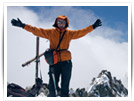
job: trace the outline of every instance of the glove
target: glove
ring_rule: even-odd
[[[18,17],[16,21],[16,19],[12,19],[11,22],[13,26],[15,26],[24,28],[25,26],[25,24],[21,22],[21,21]]]
[[[93,27],[94,30],[96,27],[102,26],[102,23],[100,19],[97,19],[95,23],[92,25]]]
[[[37,86],[40,86],[42,83],[42,79],[38,78],[36,78],[36,82]]]

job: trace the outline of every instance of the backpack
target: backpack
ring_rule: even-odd
[[[33,85],[32,89],[31,89],[28,91],[25,90],[25,89],[18,85],[14,83],[8,84],[7,89],[7,97],[11,96],[14,97],[34,97],[37,96],[35,95],[39,93],[38,92],[40,89],[42,84],[42,80],[38,78],[37,77],[38,81],[37,79],[38,83],[34,85]]]

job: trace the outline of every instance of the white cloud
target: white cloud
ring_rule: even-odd
[[[120,31],[122,30],[117,30],[109,27],[107,26],[103,26],[101,27],[96,29],[91,36],[97,36],[95,35],[103,37],[106,39],[112,40],[117,42],[121,42],[125,41],[123,38],[124,32]]]
[[[70,49],[71,50],[73,59],[72,58],[74,65],[73,70],[72,85],[77,85],[80,87],[87,87],[91,82],[92,78],[97,76],[100,71],[104,69],[107,70],[109,70],[113,76],[115,76],[119,79],[123,79],[126,72],[127,72],[128,62],[127,54],[128,52],[127,47],[128,47],[127,43],[117,43],[113,41],[106,39],[102,38],[104,37],[97,36],[89,37],[88,36],[74,41],[72,41]],[[77,81],[74,80],[78,77]],[[80,81],[82,82],[79,82]]]
[[[8,9],[7,26],[8,30],[7,37],[7,47],[8,51],[7,56],[7,60],[8,64],[7,71],[8,79],[7,77],[8,82],[14,82],[19,84],[24,87],[28,85],[30,85],[34,84],[35,70],[35,63],[31,63],[28,67],[22,68],[21,65],[23,63],[35,56],[36,46],[36,37],[22,29],[11,26],[10,19],[18,17],[24,22],[38,27],[51,28],[53,23],[54,23],[55,17],[62,14],[62,13],[68,16],[70,21],[70,29],[75,29],[85,27],[92,23],[97,18],[93,12],[91,11],[86,11],[70,7],[65,7],[67,8],[62,7],[62,9],[56,8],[48,10],[44,10],[45,13],[38,15],[32,11],[24,7],[10,7]],[[119,79],[123,78],[127,71],[128,65],[128,43],[121,43],[117,42],[117,40],[121,40],[121,35],[124,33],[111,28],[107,27],[98,28],[92,32],[88,35],[80,39],[71,41],[70,48],[72,55],[73,66],[71,82],[70,83],[70,87],[76,88],[79,87],[87,87],[91,81],[92,78],[97,76],[99,72],[103,69],[107,69],[107,70],[111,71],[111,73]],[[44,59],[42,56],[40,66],[42,71],[43,77],[44,82],[48,82],[48,66],[45,61],[44,63]],[[44,51],[49,46],[49,42],[46,42],[46,38],[45,40],[41,38],[40,41],[40,53]],[[82,20],[80,19],[83,18]],[[43,19],[44,16],[44,20]]]

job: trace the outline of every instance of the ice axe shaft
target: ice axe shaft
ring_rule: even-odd
[[[38,78],[38,65],[40,61],[39,58],[39,37],[37,37],[36,40],[36,58],[37,56],[36,61],[36,72],[35,77]],[[35,81],[36,83],[36,78]]]
[[[57,91],[56,82],[54,73],[52,73],[52,77],[54,85],[55,93],[57,97],[58,92]]]
[[[22,67],[24,67],[32,62],[36,60],[36,58],[39,58],[44,55],[44,52],[42,53],[37,57],[33,58],[32,59],[28,61],[23,64],[22,63]]]

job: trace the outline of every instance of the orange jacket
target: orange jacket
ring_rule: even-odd
[[[44,38],[48,39],[50,42],[50,49],[56,49],[59,42],[59,40],[61,37],[64,31],[66,30],[66,32],[64,36],[62,41],[61,42],[59,49],[67,49],[69,48],[69,44],[72,39],[77,39],[86,35],[87,33],[92,31],[93,29],[92,25],[89,26],[83,29],[79,30],[67,30],[67,28],[66,28],[61,31],[58,28],[46,29],[34,27],[30,25],[26,24],[24,28],[26,30],[33,33],[34,35]],[[64,51],[60,51],[58,54],[58,61],[62,61],[71,60],[71,55],[70,51],[66,50]],[[60,18],[65,19],[67,20],[67,24],[69,24],[69,21],[67,17],[65,16],[59,16],[56,18]]]

